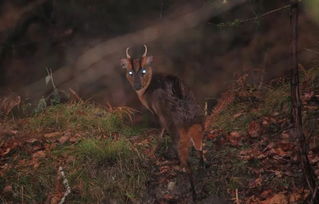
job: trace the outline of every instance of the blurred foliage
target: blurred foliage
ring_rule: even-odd
[[[319,23],[319,0],[306,0],[304,1],[305,3],[305,7],[306,11],[310,13],[313,19],[318,23]]]

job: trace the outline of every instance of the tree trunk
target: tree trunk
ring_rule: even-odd
[[[309,160],[307,155],[308,151],[308,145],[305,136],[303,132],[302,123],[301,105],[300,94],[299,82],[298,59],[297,53],[298,47],[298,16],[299,12],[298,7],[298,0],[291,0],[291,25],[292,29],[291,52],[292,59],[291,76],[291,86],[292,108],[292,114],[293,130],[299,141],[299,158],[301,162],[305,179],[309,188],[311,191],[312,195],[310,203],[318,203],[317,187],[316,182],[316,177],[313,170],[311,164],[310,166]]]

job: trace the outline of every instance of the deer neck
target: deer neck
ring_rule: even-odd
[[[141,103],[149,110],[151,110],[148,103],[147,102],[145,98],[145,93],[147,90],[151,82],[152,78],[151,76],[150,78],[147,82],[145,86],[141,89],[137,91],[136,92]]]

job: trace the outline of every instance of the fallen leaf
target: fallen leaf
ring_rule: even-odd
[[[50,133],[44,134],[44,137],[47,138],[56,137],[62,135],[62,133],[60,132],[54,132]]]
[[[308,155],[308,158],[311,164],[317,164],[315,163],[319,162],[319,155],[315,154],[311,151],[310,152]]]
[[[218,130],[214,129],[216,130],[212,130],[207,134],[207,138],[210,139],[214,139],[221,135],[223,135],[222,131],[220,130]]]
[[[303,99],[306,101],[309,101],[314,95],[314,91],[312,91],[304,93]]]
[[[253,122],[249,123],[248,128],[248,134],[249,136],[254,138],[259,137],[262,133],[262,128],[260,123],[256,121],[251,121]]]
[[[4,156],[8,154],[13,150],[22,144],[17,140],[15,139],[12,139],[7,141],[3,144],[2,145],[0,149],[0,156]]]
[[[246,202],[244,203],[251,204],[260,204],[260,199],[259,199],[254,195],[250,197],[246,200]]]
[[[249,187],[251,188],[255,188],[259,186],[261,186],[262,182],[262,178],[260,177],[256,179],[249,183]]]
[[[238,113],[234,115],[233,114],[233,119],[235,119],[241,116],[242,115],[244,114],[241,112],[240,112]]]
[[[281,171],[277,170],[272,170],[272,171],[276,176],[277,177],[281,178],[283,175],[283,173]]]
[[[237,146],[238,146],[240,141],[242,137],[239,133],[240,132],[234,131],[232,132],[228,135],[226,137],[227,139],[232,145]]]
[[[8,185],[4,187],[3,190],[4,193],[12,193],[13,189],[11,185]]]
[[[239,156],[240,158],[245,160],[258,159],[262,159],[266,157],[267,156],[258,150],[253,148],[252,149],[248,149],[240,151]]]
[[[309,190],[301,189],[297,189],[296,191],[291,193],[289,196],[289,203],[299,203],[297,202],[302,201],[304,200],[309,196],[310,192]]]
[[[282,148],[278,147],[276,148],[274,148],[270,150],[271,152],[282,157],[287,156],[288,156],[288,154],[289,152],[283,150]]]
[[[49,151],[55,148],[56,147],[56,143],[53,143],[49,144],[51,143],[47,143],[44,145],[44,149],[47,151]]]
[[[272,196],[272,197],[265,200],[260,203],[261,204],[288,204],[288,200],[287,196],[283,193],[279,193]]]
[[[32,156],[32,158],[44,158],[46,155],[44,151],[37,151],[39,152],[35,152]]]
[[[66,162],[70,162],[75,161],[75,157],[71,155],[70,155],[66,158]]]
[[[289,139],[291,136],[288,131],[284,131],[283,133],[282,131],[281,138],[285,139]]]
[[[60,144],[63,144],[69,140],[70,136],[69,135],[65,135],[61,137],[58,139],[58,140]]]
[[[29,164],[32,166],[34,167],[32,168],[36,168],[35,169],[39,167],[40,165],[39,160],[37,158],[33,158]]]
[[[1,153],[1,156],[4,156],[8,154],[11,150],[11,148],[6,148],[4,152]]]
[[[35,152],[42,149],[42,146],[40,145],[36,145],[32,147],[32,151]]]
[[[167,200],[171,200],[175,197],[174,196],[170,194],[167,194],[163,195],[163,198]]]
[[[28,143],[32,143],[30,144],[37,142],[39,140],[35,138],[31,138],[25,141]]]
[[[266,189],[268,190],[263,191],[260,195],[261,198],[266,199],[268,196],[269,198],[269,196],[273,191],[270,189]]]
[[[280,142],[278,145],[282,150],[286,152],[290,150],[293,150],[295,146],[296,145],[290,142]]]
[[[78,137],[72,137],[68,140],[72,143],[74,143],[80,140],[79,139]]]

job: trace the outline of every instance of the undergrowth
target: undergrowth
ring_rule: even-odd
[[[289,134],[284,131],[291,129],[290,122],[291,106],[290,87],[289,80],[285,79],[279,79],[259,89],[246,84],[234,92],[234,100],[218,114],[215,117],[210,129],[221,133],[211,141],[208,141],[206,145],[208,150],[207,157],[212,161],[210,172],[206,172],[205,177],[207,184],[203,191],[210,195],[212,194],[224,197],[230,197],[229,193],[235,194],[236,188],[242,197],[247,197],[260,194],[270,187],[272,193],[276,192],[292,190],[292,186],[296,188],[302,184],[302,175],[297,166],[288,168],[293,176],[284,175],[288,170],[284,165],[293,160],[292,156],[286,153],[293,150],[280,150],[283,151],[270,154],[283,154],[286,159],[280,160],[274,159],[270,156],[263,153],[266,149],[267,145],[276,144],[290,144],[297,141],[282,141],[281,134]],[[318,147],[317,137],[319,133],[318,112],[318,101],[311,102],[309,99],[305,99],[306,95],[315,96],[319,96],[319,68],[313,68],[308,70],[302,70],[300,82],[301,96],[303,103],[303,110],[302,114],[303,118],[304,131],[310,147]],[[261,159],[244,160],[238,155],[247,150],[257,150],[260,149],[260,152],[256,151],[255,156],[256,158],[260,153]],[[249,125],[254,122],[261,125],[259,134],[252,137],[249,136]],[[229,143],[228,139],[233,132],[239,138],[237,142]],[[265,171],[268,167],[270,170]]]
[[[110,108],[103,108],[89,103],[71,103],[67,104],[59,104],[47,107],[42,111],[22,120],[19,131],[28,133],[29,139],[17,141],[18,148],[10,152],[5,159],[0,160],[2,164],[11,165],[1,173],[0,184],[0,189],[4,189],[9,186],[10,191],[0,196],[0,202],[29,203],[39,203],[50,202],[53,196],[65,192],[65,187],[57,181],[59,166],[62,166],[69,181],[72,192],[67,198],[66,202],[77,203],[110,203],[114,202],[127,203],[139,201],[144,194],[149,174],[148,159],[130,141],[130,136],[142,134],[144,130],[131,124],[134,110],[128,107]],[[74,142],[67,139],[63,143],[58,139],[66,135],[75,138]],[[54,137],[40,137],[53,132]],[[30,137],[33,142],[29,143]],[[39,159],[34,157],[40,155]]]
[[[69,104],[59,104],[54,106],[50,106],[46,108],[43,112],[36,114],[30,118],[25,128],[31,130],[40,132],[44,131],[46,132],[63,130],[78,131],[83,131],[95,134],[109,134],[113,132],[117,132],[126,133],[127,135],[131,135],[135,132],[135,133],[139,133],[134,128],[129,125],[129,123],[135,110],[127,108],[118,109],[110,111],[96,106],[92,104],[82,103],[73,103]]]

